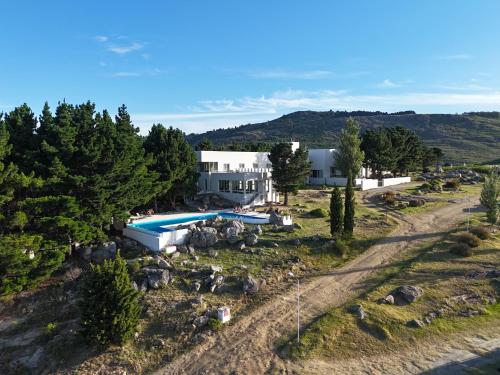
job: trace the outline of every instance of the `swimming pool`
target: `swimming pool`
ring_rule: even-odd
[[[204,220],[213,219],[217,217],[230,220],[239,219],[245,223],[254,224],[265,224],[269,223],[269,215],[265,214],[258,214],[256,213],[250,214],[222,211],[218,212],[215,212],[199,214],[181,215],[183,216],[175,215],[171,218],[163,218],[158,220],[143,221],[127,225],[130,227],[141,229],[157,233],[171,232],[176,230],[175,226]]]

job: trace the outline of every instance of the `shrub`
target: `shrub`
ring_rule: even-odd
[[[491,234],[486,228],[482,227],[475,227],[471,228],[470,232],[482,240],[485,240],[490,238],[491,236]]]
[[[460,182],[456,179],[452,179],[454,180],[448,180],[443,186],[443,188],[448,189],[458,189],[460,186]]]
[[[216,318],[210,318],[208,322],[208,325],[210,329],[215,330],[219,330],[222,326],[222,322]]]
[[[135,273],[139,271],[141,267],[141,265],[139,261],[133,261],[135,262],[128,263],[128,268],[131,273]]]
[[[420,186],[420,189],[423,190],[430,190],[432,186],[428,183],[426,182]]]
[[[412,207],[419,207],[424,205],[425,204],[425,200],[421,199],[413,199],[409,201],[409,206]]]
[[[139,292],[132,287],[126,267],[126,263],[118,253],[116,259],[105,260],[104,265],[91,265],[91,270],[86,276],[79,290],[79,305],[81,316],[82,333],[89,342],[96,342],[102,345],[115,344],[122,344],[134,334],[139,320],[140,308],[138,301]]]
[[[382,197],[382,198],[386,204],[390,205],[394,205],[396,201],[395,197],[395,193],[393,191],[389,191],[385,193],[384,193]]]
[[[328,216],[328,212],[325,209],[321,208],[316,208],[318,209],[314,209],[309,212],[309,215],[313,217],[320,218],[324,218]]]
[[[339,238],[334,241],[332,241],[332,249],[334,253],[342,257],[348,256],[347,255],[349,251],[349,247],[345,241]]]
[[[460,234],[457,237],[457,242],[465,244],[471,247],[475,247],[479,246],[480,242],[480,240],[475,234],[465,232]]]
[[[472,255],[472,248],[466,244],[464,243],[456,243],[458,244],[454,244],[450,249],[450,252],[454,254],[466,257],[468,257]]]

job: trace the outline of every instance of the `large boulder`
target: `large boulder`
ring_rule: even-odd
[[[243,280],[243,291],[244,293],[253,295],[259,292],[261,285],[261,283],[250,275],[247,275]]]
[[[240,234],[245,230],[245,226],[243,222],[239,220],[232,220],[225,222],[222,231],[223,234],[227,239],[228,235],[236,235],[236,236]]]
[[[259,225],[257,225],[253,228],[252,232],[258,235],[262,235],[263,231],[261,226]]]
[[[217,231],[213,228],[207,227],[209,228],[203,228],[202,230],[193,232],[190,240],[190,244],[196,248],[206,248],[214,245],[218,241],[217,236]]]
[[[142,269],[147,279],[149,289],[158,289],[167,285],[170,280],[170,272],[165,269],[151,268],[147,267]]]
[[[249,233],[245,238],[245,244],[248,246],[253,246],[257,244],[259,239],[257,235],[258,234],[253,233]]]
[[[102,246],[100,247],[96,250],[91,253],[91,261],[94,263],[100,264],[104,262],[104,260],[108,259],[112,259],[115,257],[116,253],[116,243],[115,246],[111,246],[107,247],[108,246]]]
[[[404,285],[397,288],[390,293],[394,298],[397,303],[412,303],[422,296],[424,292],[423,289],[417,286]]]

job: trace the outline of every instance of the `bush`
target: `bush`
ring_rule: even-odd
[[[419,207],[425,205],[425,200],[421,199],[413,199],[409,201],[409,206],[412,207]]]
[[[470,232],[482,240],[485,240],[490,238],[491,236],[491,234],[486,228],[482,227],[475,227],[471,228]]]
[[[472,256],[472,248],[466,244],[464,243],[456,243],[458,244],[454,244],[450,249],[450,252],[454,254],[466,257]]]
[[[128,263],[128,268],[131,273],[135,273],[139,271],[141,267],[141,265],[139,261],[133,261],[135,262]]]
[[[81,316],[82,333],[89,342],[96,342],[102,345],[115,344],[122,344],[134,334],[139,320],[140,308],[138,301],[139,292],[134,289],[131,284],[125,262],[118,253],[116,259],[105,260],[103,265],[92,265],[91,271],[87,274],[79,290],[79,305]]]
[[[394,205],[396,201],[395,197],[395,193],[393,191],[389,191],[385,193],[384,193],[382,197],[382,198],[386,204],[390,205]]]
[[[222,322],[216,318],[210,318],[208,322],[208,325],[210,329],[215,330],[219,330],[222,326]]]
[[[443,188],[448,189],[458,189],[460,186],[460,182],[458,180],[454,179],[452,180],[448,180],[443,186]]]
[[[336,254],[342,257],[348,256],[347,255],[349,251],[349,247],[345,241],[340,238],[333,241],[332,242],[332,251]]]
[[[457,242],[460,243],[465,244],[471,247],[476,247],[480,245],[480,240],[475,234],[465,232],[460,234],[457,237]]]
[[[314,209],[309,212],[309,216],[315,217],[318,218],[324,218],[328,216],[328,213],[325,209],[321,208],[316,208],[318,209]]]

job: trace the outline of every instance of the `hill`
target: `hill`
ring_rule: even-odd
[[[314,111],[298,111],[267,122],[254,124],[243,125],[233,128],[219,129],[200,134],[188,134],[188,141],[194,145],[198,143],[205,137],[211,140],[216,145],[244,142],[273,142],[294,139],[310,147],[319,148],[336,148],[339,134],[349,116],[356,118],[359,122],[363,132],[366,128],[385,126],[389,127],[400,125],[415,131],[424,141],[428,147],[441,147],[445,154],[445,159],[452,162],[487,162],[500,159],[500,112],[472,112],[461,114],[417,114],[412,111],[393,113],[358,111],[354,112]]]

